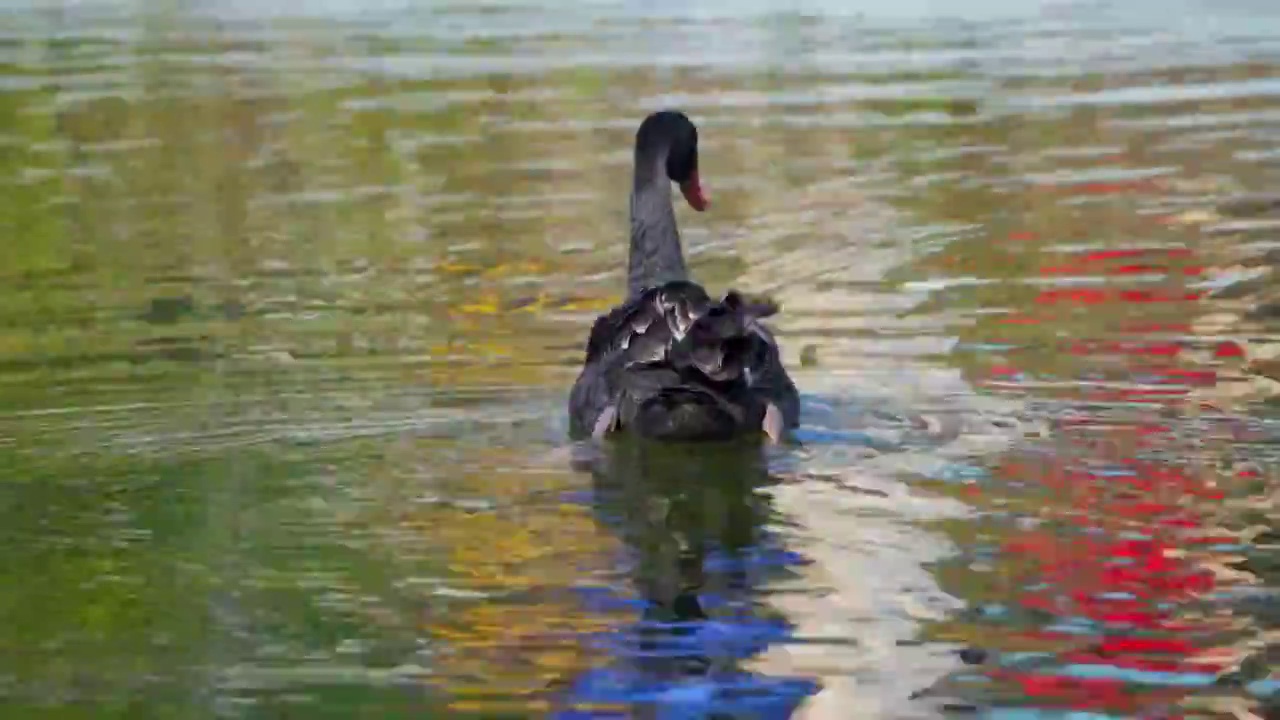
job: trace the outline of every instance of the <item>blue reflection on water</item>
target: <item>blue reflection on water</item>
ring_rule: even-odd
[[[576,701],[583,703],[622,704],[643,704],[654,708],[656,718],[667,720],[705,718],[713,714],[724,714],[734,717],[749,717],[767,720],[789,718],[802,701],[819,690],[818,684],[811,680],[770,678],[738,671],[729,672],[719,676],[682,679],[665,682],[655,682],[638,674],[610,669],[591,671],[580,679],[573,692]],[[560,720],[625,716],[594,711],[566,710],[552,716]]]
[[[603,664],[578,675],[556,696],[557,718],[624,717],[642,708],[650,718],[748,717],[785,718],[821,686],[812,678],[770,676],[742,668],[743,662],[793,638],[792,624],[764,609],[758,589],[781,571],[809,564],[807,557],[788,549],[777,534],[769,529],[768,499],[756,491],[772,483],[765,456],[734,447],[678,448],[620,441],[591,464],[593,491],[574,498],[591,504],[598,521],[625,542],[617,568],[631,579],[624,585],[577,587],[583,605],[591,611],[623,612],[634,618],[611,630],[583,638],[584,647],[606,658]]]

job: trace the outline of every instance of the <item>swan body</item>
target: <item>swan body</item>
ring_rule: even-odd
[[[773,303],[747,299],[735,290],[714,301],[703,287],[688,279],[671,201],[670,181],[676,181],[691,206],[702,211],[708,204],[697,175],[696,128],[682,113],[665,111],[648,116],[637,133],[635,183],[631,200],[631,241],[628,268],[628,299],[594,321],[587,343],[584,366],[569,396],[571,434],[601,438],[614,431],[632,430],[647,438],[669,440],[722,440],[760,431],[775,441],[798,424],[799,396],[781,361],[776,340],[760,320],[778,312]]]

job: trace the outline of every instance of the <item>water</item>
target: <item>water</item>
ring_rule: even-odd
[[[700,3],[270,3],[226,0],[153,9],[120,2],[45,7],[11,2],[0,40],[0,219],[0,549],[0,697],[6,718],[699,717],[1275,717],[1275,563],[1276,233],[1280,211],[1280,10],[1266,2]],[[784,307],[774,324],[805,400],[802,447],[759,455],[732,448],[688,453],[625,445],[599,456],[567,444],[564,404],[589,323],[620,291],[631,133],[645,112],[668,103],[687,109],[702,128],[702,173],[714,211],[679,215],[698,279],[772,294]]]

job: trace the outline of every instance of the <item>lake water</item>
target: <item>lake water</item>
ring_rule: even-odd
[[[1280,718],[1280,608],[1276,593],[1280,348],[1280,5],[1262,0],[896,2],[716,1],[258,2],[41,4],[7,1],[0,45],[0,558],[0,707],[5,718],[1000,718]],[[678,211],[694,274],[709,286],[772,294],[783,306],[773,323],[805,401],[799,446],[759,453],[744,448],[665,449],[622,444],[603,454],[569,445],[564,405],[590,324],[622,291],[631,139],[640,118],[662,105],[683,108],[701,127],[701,174],[715,204],[707,214]]]

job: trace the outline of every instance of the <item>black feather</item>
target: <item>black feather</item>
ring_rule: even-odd
[[[617,406],[620,424],[650,438],[698,440],[726,439],[761,426],[766,402],[778,402],[785,413],[790,395],[796,391],[789,381],[774,389],[755,380],[770,377],[769,361],[777,362],[776,353],[770,354],[771,337],[755,322],[779,310],[771,301],[748,300],[733,290],[718,301],[712,301],[700,285],[678,280],[646,291],[595,320],[587,345],[585,375],[595,366],[601,391],[589,408],[573,425],[580,435],[606,405]]]

